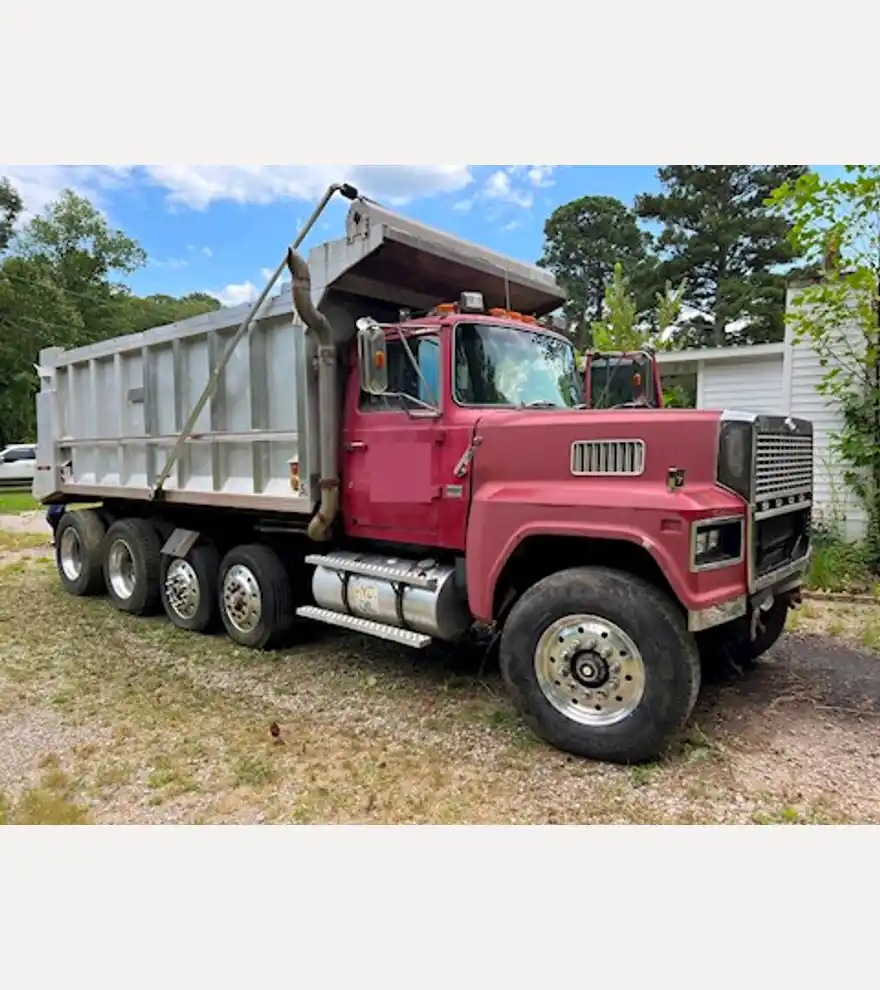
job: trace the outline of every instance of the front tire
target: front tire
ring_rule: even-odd
[[[277,644],[291,626],[293,619],[293,599],[290,580],[282,562],[274,551],[260,544],[238,546],[225,555],[220,568],[219,589],[219,610],[226,632],[233,641],[248,648],[267,649]]]
[[[631,575],[610,569],[584,567],[562,571],[543,579],[525,593],[512,609],[501,636],[501,670],[517,708],[535,733],[559,749],[582,757],[616,763],[638,763],[658,758],[681,730],[692,712],[700,687],[699,652],[673,603],[655,587]]]

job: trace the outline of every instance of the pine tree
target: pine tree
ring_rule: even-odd
[[[637,196],[635,209],[640,218],[662,223],[662,231],[656,243],[661,259],[657,274],[661,280],[688,281],[683,303],[697,312],[685,322],[684,342],[696,346],[762,342],[783,339],[785,284],[784,269],[796,259],[789,238],[791,224],[766,204],[773,191],[784,183],[793,182],[808,171],[805,165],[711,166],[677,165],[661,167],[658,172],[664,192]]]

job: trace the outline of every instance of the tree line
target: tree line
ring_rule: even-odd
[[[19,229],[18,223],[23,211],[22,199],[8,180],[0,176],[0,444],[35,439],[35,393],[39,385],[34,367],[41,349],[48,346],[77,347],[122,334],[132,333],[218,309],[221,303],[205,293],[192,293],[181,298],[161,294],[139,297],[118,280],[144,266],[148,256],[139,244],[120,230],[112,228],[91,202],[67,190],[40,215],[36,216]]]
[[[755,166],[673,165],[658,168],[660,193],[636,195],[633,209],[611,196],[584,196],[555,209],[544,224],[545,251],[537,263],[551,270],[569,295],[565,313],[579,347],[593,346],[597,330],[615,337],[614,324],[619,322],[622,296],[634,322],[655,336],[660,331],[664,307],[677,303],[673,345],[678,348],[760,343],[783,339],[785,288],[792,276],[802,277],[816,270],[804,258],[792,236],[793,220],[771,200],[777,188],[791,187],[811,173],[805,165]]]

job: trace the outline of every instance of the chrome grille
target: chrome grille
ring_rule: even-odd
[[[813,435],[788,435],[781,433],[758,433],[756,438],[755,459],[755,502],[811,493],[813,484]]]
[[[578,476],[617,475],[640,475],[644,472],[645,446],[643,440],[627,439],[625,440],[610,440],[582,441],[573,443],[571,450],[571,474]]]

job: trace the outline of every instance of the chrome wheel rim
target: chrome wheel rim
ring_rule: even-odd
[[[260,622],[262,611],[262,599],[259,585],[253,572],[245,565],[237,564],[228,569],[223,579],[222,596],[224,611],[231,625],[239,632],[245,634],[252,632]]]
[[[136,586],[134,561],[131,547],[124,539],[118,538],[113,541],[109,551],[107,567],[109,580],[113,593],[120,599],[129,599],[133,594]]]
[[[62,572],[68,580],[75,581],[80,577],[83,568],[82,547],[78,534],[73,527],[68,527],[62,534],[59,546],[59,560]]]
[[[538,684],[547,701],[565,717],[583,725],[601,727],[613,725],[630,716],[641,702],[645,687],[645,667],[641,654],[633,640],[618,626],[606,618],[584,613],[564,617],[549,625],[538,641],[534,657],[534,663]]]
[[[200,605],[201,595],[199,579],[193,567],[186,560],[174,558],[167,569],[164,588],[166,600],[171,611],[180,618],[187,620],[192,619],[196,614]]]

